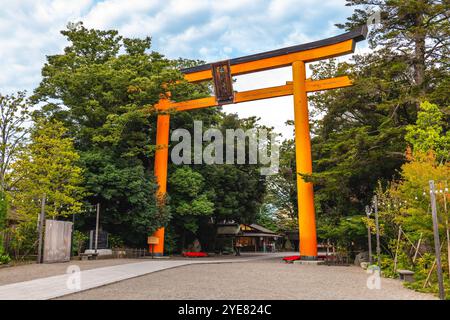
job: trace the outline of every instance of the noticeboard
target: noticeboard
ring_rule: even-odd
[[[147,243],[147,244],[156,245],[160,244],[159,243],[159,239],[158,237],[150,236],[149,238],[148,236]]]

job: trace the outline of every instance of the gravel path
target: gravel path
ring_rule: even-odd
[[[209,299],[256,299],[260,300],[271,299],[372,299],[376,300],[385,299],[389,300],[406,299],[435,299],[433,295],[418,293],[403,287],[401,281],[382,278],[380,290],[369,290],[366,285],[368,274],[360,268],[356,267],[316,266],[286,264],[277,258],[247,262],[185,266],[158,272],[63,297],[59,299]]]
[[[30,264],[7,267],[0,268],[0,285],[4,285],[19,282],[32,280],[52,276],[65,274],[67,269],[71,265],[77,265],[80,267],[81,271],[86,270],[129,263],[141,262],[143,260],[137,259],[105,259],[103,260],[91,260],[85,261],[75,260],[65,263],[43,264]]]

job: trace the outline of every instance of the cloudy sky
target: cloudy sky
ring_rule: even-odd
[[[333,25],[343,21],[352,13],[352,8],[345,7],[345,0],[188,0],[4,0],[0,0],[0,93],[6,94],[21,90],[32,91],[40,81],[40,70],[45,60],[45,55],[59,54],[67,43],[59,31],[65,28],[68,22],[83,21],[87,27],[103,29],[117,29],[123,35],[129,37],[144,37],[148,35],[152,37],[153,48],[170,58],[196,58],[211,62],[303,43],[333,36],[342,33]],[[292,129],[285,126],[283,122],[293,118],[292,97],[279,98],[224,107],[226,112],[237,112],[242,116],[259,115],[262,123],[274,127],[285,136],[290,136]],[[239,91],[283,84],[292,78],[289,67],[276,70],[238,77],[235,89]]]

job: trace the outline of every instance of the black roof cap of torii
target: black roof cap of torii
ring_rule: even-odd
[[[297,45],[274,50],[256,54],[230,59],[230,65],[234,65],[268,58],[299,52],[322,47],[335,44],[349,40],[354,40],[354,44],[360,41],[365,40],[368,32],[367,24],[343,34],[329,38],[304,44]],[[187,74],[211,69],[211,63],[206,64],[180,70],[182,73]]]

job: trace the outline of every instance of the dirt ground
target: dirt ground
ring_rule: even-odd
[[[59,299],[185,299],[253,299],[261,300],[270,299],[301,299],[382,300],[436,299],[433,295],[415,292],[404,287],[399,280],[381,278],[381,289],[369,289],[367,285],[368,274],[359,267],[327,266],[316,266],[289,264],[283,263],[279,257],[270,259],[231,263],[190,265],[161,271],[63,297]]]

